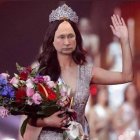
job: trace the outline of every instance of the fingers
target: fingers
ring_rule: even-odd
[[[67,124],[67,119],[63,119],[65,120],[62,120],[61,125],[64,126]]]
[[[70,121],[71,120],[70,117],[67,117],[63,119],[62,122],[63,124],[67,125]]]
[[[118,21],[119,25],[121,25],[126,26],[126,25],[123,18],[118,16],[117,14],[116,17]]]
[[[123,18],[121,16],[122,25],[125,25],[126,27],[126,25]]]
[[[114,17],[114,16],[115,15],[111,16],[112,24],[113,24],[113,28],[116,29],[117,27],[116,21]]]
[[[112,17],[115,27],[119,25],[119,23],[116,15],[112,15],[114,16]]]
[[[115,34],[115,30],[113,26],[111,24],[110,26],[113,33],[114,34]]]
[[[62,114],[66,112],[64,111],[58,111],[53,114],[57,116]]]
[[[66,130],[71,130],[69,128],[65,127],[61,127],[61,129]]]
[[[126,25],[123,18],[118,16],[119,15],[114,15],[112,16],[111,17],[112,23],[115,29],[117,26]]]
[[[69,118],[71,117],[68,117],[64,118],[61,122],[61,127],[65,127],[69,125],[71,119]]]
[[[116,16],[117,20],[120,26],[121,24],[122,26],[122,22],[119,16],[117,14]]]
[[[58,128],[60,128],[66,126],[67,122],[67,116],[65,114],[65,116],[61,118],[59,117],[57,118],[57,122],[56,123]]]
[[[67,114],[66,116],[65,114],[61,119],[62,121],[68,118]]]

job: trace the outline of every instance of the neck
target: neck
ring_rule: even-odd
[[[76,64],[73,59],[71,55],[57,55],[60,66],[60,67],[65,68],[70,67],[74,65],[76,65]]]

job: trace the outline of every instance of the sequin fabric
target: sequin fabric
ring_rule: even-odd
[[[91,64],[84,64],[86,65],[78,66],[78,74],[77,79],[76,92],[74,96],[74,105],[73,107],[74,109],[77,113],[77,122],[81,123],[81,126],[82,124],[84,130],[86,130],[85,125],[85,115],[84,117],[85,108],[89,95],[89,86],[91,79],[92,75],[91,73],[93,65]],[[63,135],[62,133],[58,131],[58,132],[52,129],[53,130],[50,130],[46,128],[44,131],[44,128],[41,132],[40,137],[39,135],[39,140],[63,140]]]

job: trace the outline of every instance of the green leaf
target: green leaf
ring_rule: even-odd
[[[46,67],[42,67],[44,68],[39,69],[37,73],[38,74],[45,69],[46,69]]]
[[[35,77],[37,74],[37,68],[33,68],[30,74],[30,77]]]
[[[25,132],[26,128],[29,118],[30,117],[27,117],[22,124],[22,125],[20,129],[21,136],[23,137]]]

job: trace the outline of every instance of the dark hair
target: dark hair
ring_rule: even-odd
[[[55,21],[49,24],[49,26],[47,30],[43,44],[43,48],[38,60],[40,64],[39,70],[41,71],[40,74],[43,75],[49,75],[53,81],[57,81],[61,73],[61,71],[57,56],[57,53],[53,45],[53,44],[55,33],[58,27],[64,20],[57,20],[59,21]],[[85,57],[85,52],[82,47],[82,38],[80,33],[78,29],[76,24],[73,22],[69,20],[65,20],[69,22],[73,29],[76,35],[76,48],[72,54],[72,57],[76,64],[81,65],[82,65],[86,62]]]

